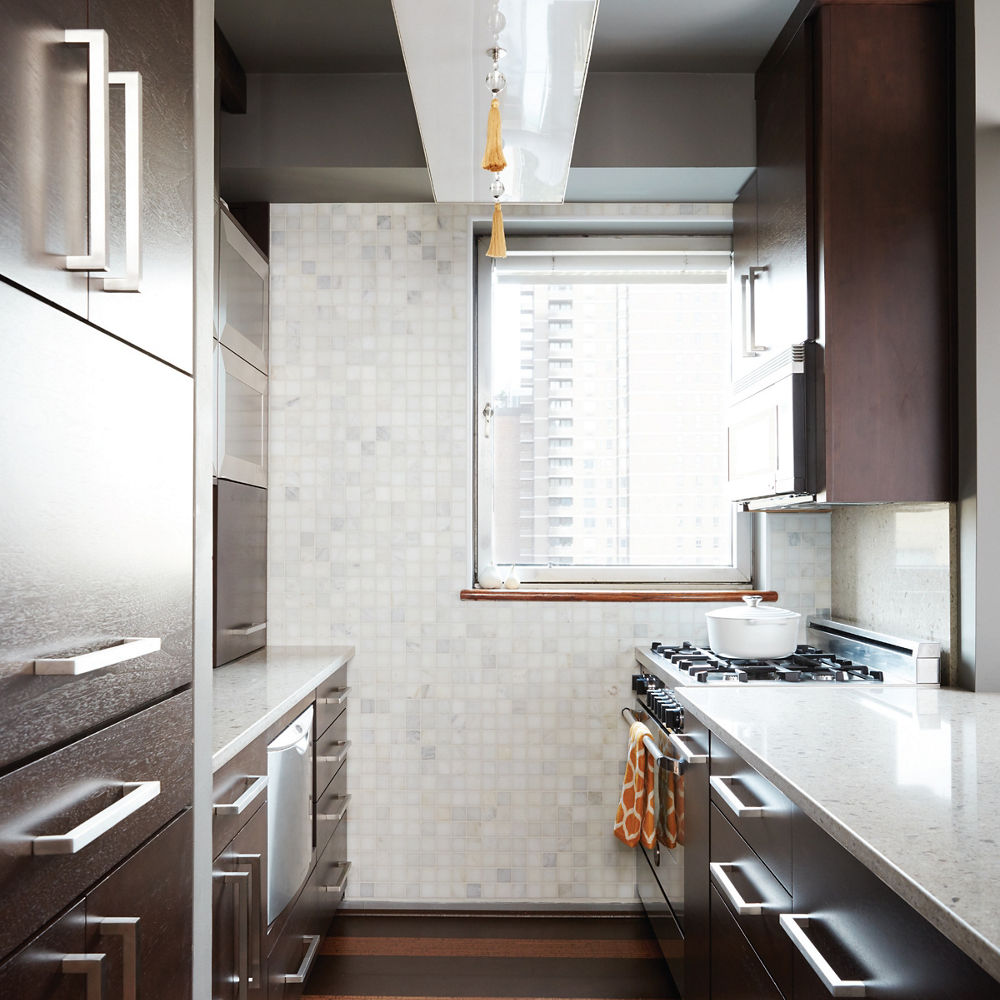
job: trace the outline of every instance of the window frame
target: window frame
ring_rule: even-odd
[[[492,548],[494,483],[491,438],[487,430],[490,422],[483,409],[492,402],[490,337],[494,261],[485,254],[490,237],[474,237],[475,260],[473,297],[472,364],[472,484],[473,582],[478,581],[480,567],[495,565]],[[521,584],[552,586],[657,586],[712,588],[727,584],[740,588],[752,586],[754,546],[752,514],[739,510],[735,502],[732,506],[732,563],[724,566],[673,566],[632,564],[628,566],[517,565]],[[508,252],[551,257],[555,253],[599,253],[603,254],[648,252],[665,253],[719,253],[724,241],[731,275],[731,237],[707,236],[601,236],[593,237],[549,236],[507,237]],[[559,516],[558,508],[553,508],[548,516]]]

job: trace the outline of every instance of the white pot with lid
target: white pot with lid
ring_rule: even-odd
[[[742,598],[743,603],[706,612],[709,646],[714,653],[725,658],[754,659],[782,658],[793,653],[797,645],[800,614],[786,609],[761,606],[762,597],[749,595]]]

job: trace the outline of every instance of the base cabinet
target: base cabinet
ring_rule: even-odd
[[[712,968],[712,1000],[782,1000],[782,996],[754,950],[740,929],[733,915],[714,887],[711,890],[711,936],[713,956],[717,956]]]
[[[0,997],[22,1000],[86,1000],[86,974],[70,972],[64,965],[63,956],[84,954],[85,938],[85,904],[81,901],[32,940],[0,967]],[[102,974],[102,969],[97,972],[99,978]]]

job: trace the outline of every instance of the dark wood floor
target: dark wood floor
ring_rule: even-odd
[[[338,916],[332,925],[305,988],[305,997],[326,1000],[512,1000],[665,1000],[679,996],[644,917],[589,917],[442,915],[368,915],[358,912]]]

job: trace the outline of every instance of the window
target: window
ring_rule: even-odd
[[[750,580],[750,520],[728,501],[726,411],[731,359],[729,279],[731,258],[729,237],[509,237],[507,258],[493,262],[478,248],[475,413],[492,403],[496,419],[478,419],[475,476],[477,565],[516,563],[523,583],[744,583]],[[540,386],[541,399],[521,389],[521,367],[530,363],[534,371],[553,373]],[[570,473],[574,466],[593,472],[575,482]]]

